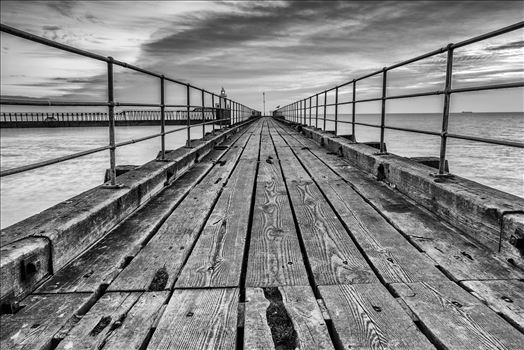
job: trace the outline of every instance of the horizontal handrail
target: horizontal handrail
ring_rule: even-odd
[[[95,101],[64,101],[47,99],[17,99],[0,97],[0,105],[55,106],[107,107],[107,111],[109,135],[109,145],[11,169],[0,172],[0,177],[12,175],[73,159],[106,150],[110,152],[110,185],[116,188],[116,148],[158,137],[161,138],[160,160],[165,158],[165,135],[182,130],[187,130],[187,136],[186,145],[191,147],[191,127],[202,126],[202,135],[205,135],[205,125],[213,124],[213,133],[217,123],[221,128],[223,124],[235,124],[253,116],[260,115],[260,112],[228,98],[224,95],[220,95],[170,77],[121,61],[67,45],[20,30],[4,24],[0,24],[1,31],[24,39],[85,57],[107,63],[107,102]],[[160,86],[160,103],[152,103],[124,102],[115,101],[114,94],[114,66],[119,66],[137,72],[158,78]],[[160,118],[160,133],[118,143],[115,142],[115,112],[115,107],[142,107],[159,108]],[[179,84],[185,88],[186,104],[165,104],[165,81]],[[186,111],[175,111],[186,113],[186,126],[165,132],[166,118],[166,108],[182,108]],[[201,92],[201,104],[195,104],[191,97],[191,89]],[[203,122],[195,125],[191,123],[191,117],[200,115]],[[206,106],[205,100],[206,96],[211,98],[211,107]],[[216,113],[221,115],[227,118],[214,119]],[[213,120],[207,121],[210,112],[212,111]]]
[[[0,176],[1,177],[17,174],[51,165],[81,157],[107,150],[112,147],[109,145],[95,148],[48,160],[34,163],[22,166],[1,171]],[[189,127],[185,126],[183,127],[174,129],[161,133],[154,134],[138,138],[120,142],[114,145],[115,148],[121,147],[137,143],[176,132],[185,130]],[[229,118],[225,118],[223,119],[215,120],[192,125],[193,127],[203,125],[229,120]]]
[[[323,129],[326,130],[326,121],[331,121],[335,123],[335,136],[337,132],[339,123],[352,124],[352,137],[355,139],[356,125],[371,127],[380,129],[380,154],[385,154],[384,131],[388,129],[437,136],[441,138],[438,176],[445,176],[446,146],[448,138],[459,139],[518,148],[524,148],[524,143],[515,141],[496,139],[449,133],[448,126],[450,99],[453,94],[470,92],[524,87],[524,81],[518,81],[506,83],[452,88],[452,80],[453,54],[455,49],[490,38],[524,28],[523,21],[453,44],[448,45],[361,76],[281,107],[276,112],[293,121],[312,126],[312,110],[315,109],[315,126],[318,127],[319,107],[323,108]],[[441,90],[410,93],[387,96],[387,77],[389,71],[443,53],[447,53],[446,65],[445,88]],[[416,98],[437,95],[444,95],[444,110],[442,116],[442,127],[440,132],[434,132],[420,129],[386,126],[386,100]],[[381,120],[379,125],[359,122],[356,121],[355,105],[366,102],[381,102]],[[382,92],[380,97],[356,99],[357,87],[357,82],[376,76],[382,76]],[[352,105],[352,121],[347,121],[338,120],[338,107],[343,105]],[[352,101],[339,101],[339,88],[352,84]],[[334,119],[327,119],[327,107],[334,107]],[[327,103],[328,93],[335,93],[335,103]],[[319,98],[323,94],[324,104],[319,104]],[[309,125],[307,121],[307,114],[309,110]],[[313,97],[316,102],[313,106]]]

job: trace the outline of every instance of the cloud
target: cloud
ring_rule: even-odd
[[[524,47],[524,40],[519,40],[521,41],[516,41],[501,45],[494,46],[488,47],[485,49],[492,51],[501,51],[517,49],[523,49]]]
[[[45,31],[55,31],[60,30],[63,28],[59,26],[46,26],[48,25],[44,26],[41,28]]]
[[[290,100],[303,97],[409,58],[522,20],[521,4],[511,1],[331,1],[185,2],[133,2],[133,6],[126,6],[124,2],[67,2],[18,3],[10,6],[18,15],[1,15],[14,23],[39,23],[46,37],[123,60],[216,92],[224,85],[230,95],[248,104],[259,105],[261,91],[274,92],[275,104],[285,105]],[[455,51],[454,68],[458,79],[466,83],[477,79],[482,83],[514,79],[523,68],[519,61],[523,44],[521,38],[509,35]],[[445,55],[440,55],[396,70],[390,85],[399,91],[440,88],[445,70]],[[63,74],[75,87],[74,95],[97,89],[97,80],[76,81],[71,71]],[[53,22],[37,21],[40,12],[45,13]],[[126,89],[131,100],[134,88],[130,85]],[[133,84],[133,79],[123,79],[121,84]],[[374,91],[370,81],[368,91]],[[50,85],[57,81],[45,80]],[[43,3],[48,12],[41,9]]]
[[[65,17],[69,17],[73,16],[73,10],[76,6],[75,1],[71,0],[65,0],[63,1],[45,1],[44,3],[51,9],[57,12],[63,16]]]

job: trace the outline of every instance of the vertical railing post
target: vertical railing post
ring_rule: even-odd
[[[231,114],[229,109],[228,111],[227,102],[227,98],[224,98],[224,114],[227,119],[229,119],[229,123],[226,125],[231,125]],[[226,124],[226,121],[224,121],[224,124]]]
[[[222,107],[222,101],[223,99],[220,95],[219,97],[219,116],[218,118],[220,119],[219,126],[221,130],[222,128],[223,119],[225,118],[225,112],[223,108]]]
[[[301,123],[302,121],[302,100],[300,100],[297,105],[298,109],[299,109],[298,114],[298,123]]]
[[[356,142],[356,124],[355,126],[356,118],[356,113],[355,115],[356,109],[356,80],[353,80],[352,101],[352,136],[353,142]]]
[[[191,148],[191,134],[190,127],[191,129],[190,112],[190,84],[186,84],[186,99],[187,107],[186,105],[187,117],[187,127],[186,125],[187,131],[187,136],[186,147]]]
[[[318,128],[318,94],[316,94],[316,101],[315,106],[316,110],[315,115],[315,127]]]
[[[335,128],[334,133],[336,137],[338,134],[338,85],[335,89]]]
[[[312,115],[311,117],[312,109],[312,95],[309,99],[309,126],[313,125],[312,124]]]
[[[109,170],[110,186],[116,186],[116,158],[115,135],[114,102],[114,91],[113,68],[113,58],[108,56],[107,69],[108,95],[108,105],[109,127],[109,142],[110,150],[109,148],[110,158],[110,168]]]
[[[387,79],[387,68],[385,67],[384,66],[383,71],[382,93],[381,114],[380,137],[380,154],[386,154],[385,148],[385,144],[384,140],[385,136],[385,129],[386,101]]]
[[[307,125],[307,99],[302,100],[304,101],[303,106],[303,124],[306,125]]]
[[[211,96],[212,102],[212,117],[213,121],[212,126],[212,135],[215,135],[215,124],[217,117],[217,115],[215,107],[215,96],[212,92]]]
[[[160,100],[161,107],[160,105],[161,119],[161,154],[160,158],[161,160],[165,160],[165,78],[163,74],[160,79]]]
[[[205,135],[205,95],[204,90],[201,90],[202,108],[202,114],[201,112],[202,120],[202,139]]]
[[[453,44],[449,44],[447,47],[447,60],[445,84],[444,97],[444,103],[442,123],[441,136],[441,141],[439,163],[439,168],[438,175],[443,176],[450,175],[446,173],[446,169],[445,165],[446,161],[446,154],[447,140],[448,128],[449,114],[451,93],[452,79],[453,57]]]
[[[324,94],[324,103],[323,107],[324,111],[323,111],[324,116],[323,125],[323,130],[326,131],[326,120],[327,102],[327,91],[325,91]]]

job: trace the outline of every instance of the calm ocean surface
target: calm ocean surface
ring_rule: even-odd
[[[109,163],[108,151],[72,160],[1,179],[1,228],[5,227],[102,183],[105,171]],[[106,145],[108,141],[107,129],[100,127],[69,128],[1,129],[0,165],[2,170]],[[449,139],[448,144],[448,159],[451,172],[512,194],[524,197],[524,150],[515,148]],[[463,113],[451,115],[449,129],[453,133],[524,142],[524,113]],[[416,156],[438,156],[440,141],[438,137],[390,130],[386,130],[386,144],[389,152],[409,157]],[[154,158],[159,150],[160,139],[154,139],[117,149],[117,164],[142,164]],[[387,114],[387,125],[437,131],[441,128],[441,114]],[[159,128],[154,126],[118,127],[116,132],[117,142],[157,133]],[[379,141],[379,129],[357,126],[356,132],[357,142]],[[167,136],[166,149],[173,149],[183,146],[185,142],[185,131],[180,131]],[[379,123],[380,115],[359,115],[356,120],[369,123]],[[350,133],[351,124],[341,124],[339,133]],[[193,127],[192,138],[201,138],[201,127]],[[340,115],[340,120],[350,120],[350,115]],[[328,129],[333,129],[333,123],[327,122]],[[181,126],[168,126],[168,130]]]

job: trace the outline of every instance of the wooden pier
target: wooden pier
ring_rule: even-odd
[[[415,349],[522,349],[524,342],[524,271],[517,262],[491,250],[483,241],[464,232],[385,183],[286,124],[270,118],[260,118],[244,127],[200,160],[175,181],[140,207],[82,253],[53,271],[12,311],[1,316],[1,349]]]

